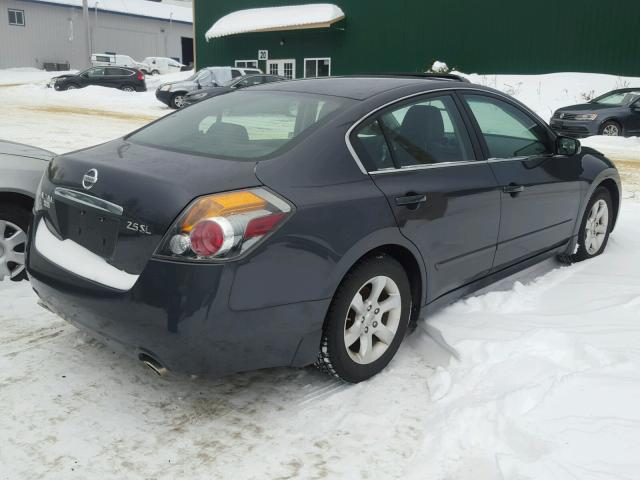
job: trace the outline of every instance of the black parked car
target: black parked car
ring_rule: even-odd
[[[597,151],[581,147],[578,140],[556,136],[540,118],[515,100],[494,90],[450,78],[395,77],[334,77],[272,83],[219,96],[174,113],[123,138],[93,148],[56,157],[42,181],[37,203],[28,254],[28,271],[36,293],[53,312],[119,345],[159,372],[171,369],[216,375],[264,367],[316,365],[349,382],[360,382],[382,370],[398,350],[410,324],[441,306],[548,257],[557,256],[567,262],[589,259],[603,252],[618,215],[621,185],[616,167]]]
[[[253,75],[247,75],[236,78],[222,85],[199,90],[187,94],[184,98],[184,107],[201,101],[210,98],[228,93],[238,89],[269,83],[288,80],[287,78],[274,75],[263,74]]]
[[[69,74],[53,78],[49,85],[58,90],[68,90],[82,88],[91,85],[115,88],[125,91],[132,92],[142,92],[146,91],[146,85],[144,73],[138,70],[125,67],[117,67],[93,67],[81,72],[77,74]]]
[[[609,92],[586,103],[562,108],[555,112],[551,121],[551,127],[560,134],[581,138],[594,135],[621,136],[635,136],[640,134],[640,88],[626,88]]]

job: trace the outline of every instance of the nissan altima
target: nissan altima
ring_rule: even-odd
[[[617,170],[607,158],[573,139],[559,136],[528,108],[500,92],[449,76],[383,76],[331,78],[273,83],[216,97],[175,113],[116,141],[54,158],[40,184],[28,248],[27,267],[33,286],[45,307],[162,373],[169,370],[214,375],[278,366],[316,366],[348,382],[360,382],[378,373],[391,361],[412,324],[439,307],[553,255],[568,263],[601,255],[618,216],[621,186]]]

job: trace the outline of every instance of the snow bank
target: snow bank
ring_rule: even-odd
[[[52,77],[77,72],[75,71],[48,72],[34,68],[10,68],[6,69],[0,69],[0,87],[4,86],[5,87],[26,84],[37,84],[35,83],[46,84]]]
[[[606,155],[615,160],[634,161],[640,162],[640,137],[631,137],[627,138],[621,137],[599,136],[593,136],[580,141],[582,144],[602,152],[606,153]]]

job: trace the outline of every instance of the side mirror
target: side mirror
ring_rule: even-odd
[[[557,154],[561,155],[572,156],[579,154],[581,151],[581,146],[580,142],[576,139],[568,137],[560,136],[556,140],[556,150]]]

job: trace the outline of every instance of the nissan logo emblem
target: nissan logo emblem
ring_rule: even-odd
[[[95,169],[91,169],[84,175],[82,181],[82,185],[85,190],[89,190],[97,183],[98,179],[98,171]]]

